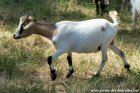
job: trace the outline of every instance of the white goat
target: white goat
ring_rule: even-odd
[[[118,26],[117,17],[117,13],[116,11],[112,11],[111,13],[110,11],[110,17],[113,19],[114,23],[112,23],[105,19],[94,19],[83,21],[78,22],[66,21],[62,21],[55,24],[45,23],[34,21],[33,17],[29,16],[30,15],[25,15],[20,18],[20,22],[18,27],[15,33],[14,34],[14,39],[18,39],[26,37],[31,35],[32,34],[38,34],[43,36],[53,41],[54,44],[56,48],[56,50],[53,54],[48,57],[48,63],[50,67],[51,76],[52,80],[55,80],[56,79],[56,75],[53,63],[55,59],[59,56],[64,53],[66,53],[68,54],[67,58],[69,66],[69,70],[66,77],[69,78],[74,71],[72,63],[72,52],[85,53],[98,52],[100,49],[102,53],[102,60],[100,65],[96,73],[94,74],[97,76],[100,74],[107,60],[107,49],[108,47],[121,57],[124,63],[124,66],[128,71],[130,66],[126,60],[124,53],[124,52],[117,47],[114,42],[114,39],[117,32],[117,24]]]
[[[137,16],[140,15],[140,0],[131,0],[132,12],[132,29],[135,30],[136,28]]]

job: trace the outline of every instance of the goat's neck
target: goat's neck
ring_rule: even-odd
[[[34,30],[35,32],[34,33],[45,37],[51,40],[52,40],[53,36],[57,33],[57,26],[56,28],[55,24],[47,23],[36,23],[34,26]]]

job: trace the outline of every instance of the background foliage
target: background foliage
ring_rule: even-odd
[[[72,77],[67,81],[65,77],[67,72],[68,66],[65,54],[59,57],[55,65],[57,70],[58,79],[52,83],[50,76],[49,67],[47,63],[47,57],[55,50],[52,43],[45,38],[36,35],[20,40],[14,40],[12,36],[17,26],[18,26],[19,18],[22,15],[27,11],[34,17],[38,20],[54,23],[63,20],[70,20],[79,21],[94,18],[105,18],[110,20],[107,13],[102,16],[96,15],[95,10],[95,4],[90,0],[0,0],[0,93],[89,93],[93,91],[91,90],[98,89],[136,89],[136,90],[140,89],[140,66],[139,62],[140,56],[140,30],[139,26],[140,24],[138,20],[137,30],[135,32],[131,31],[131,13],[127,9],[127,8],[121,11],[121,0],[111,0],[110,3],[109,10],[116,10],[119,12],[120,24],[118,34],[115,40],[118,46],[125,51],[126,56],[129,63],[130,63],[132,72],[128,73],[124,68],[121,59],[117,56],[111,51],[109,49],[108,54],[109,58],[107,63],[100,77],[98,78],[92,76],[95,71],[96,71],[101,59],[101,53],[91,54],[81,54],[73,53],[73,60],[75,71]]]

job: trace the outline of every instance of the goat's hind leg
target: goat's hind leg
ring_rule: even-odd
[[[126,71],[130,71],[130,66],[125,57],[125,55],[123,51],[121,50],[113,43],[114,44],[111,44],[109,48],[115,53],[120,56],[123,61],[124,65],[124,67],[128,70]]]
[[[68,60],[69,68],[66,78],[69,78],[72,74],[74,71],[72,63],[72,54],[70,53],[68,53],[67,60]]]

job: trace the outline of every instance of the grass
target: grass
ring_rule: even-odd
[[[44,0],[36,1],[32,2],[32,0],[28,0],[25,2],[21,0],[17,3],[15,1],[1,0],[0,10],[0,19],[1,17],[0,24],[0,83],[0,93],[89,93],[100,92],[104,93],[105,89],[109,93],[113,90],[134,90],[134,89],[138,92],[140,88],[140,67],[139,63],[140,55],[140,28],[138,27],[140,23],[138,20],[137,31],[133,32],[130,27],[131,19],[131,15],[128,11],[119,13],[120,21],[120,25],[118,33],[115,40],[117,45],[122,49],[123,49],[126,55],[127,59],[131,66],[131,73],[129,73],[124,69],[122,60],[110,50],[108,50],[108,60],[105,67],[102,72],[100,77],[93,77],[94,72],[96,71],[100,63],[101,59],[101,52],[94,54],[95,53],[85,54],[81,54],[73,53],[73,61],[75,72],[69,80],[65,78],[68,68],[68,64],[66,58],[66,54],[60,56],[55,64],[56,69],[58,77],[56,81],[51,81],[50,76],[49,67],[47,63],[47,58],[55,49],[52,43],[45,38],[35,35],[24,39],[18,40],[14,40],[12,37],[15,30],[18,24],[18,18],[27,10],[33,15],[34,15],[37,20],[45,20],[48,22],[56,22],[62,20],[84,20],[88,19],[102,17],[100,16],[96,16],[95,11],[95,7],[90,5],[68,2],[60,4],[55,1],[49,2],[49,0]],[[112,1],[116,3],[110,5],[110,9],[118,7],[116,1]],[[110,20],[106,13],[102,18],[106,18]]]

